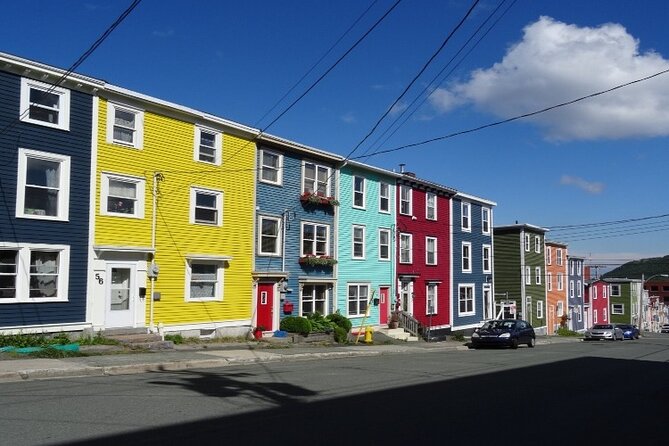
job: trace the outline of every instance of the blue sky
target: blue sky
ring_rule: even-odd
[[[397,169],[400,162],[419,176],[497,202],[495,225],[525,222],[546,227],[626,220],[636,220],[629,223],[550,232],[551,238],[569,243],[570,251],[600,264],[669,254],[669,217],[638,219],[666,214],[669,119],[669,78],[668,74],[608,94],[523,120],[424,145],[373,156],[363,161],[388,169]],[[487,23],[496,23],[462,62],[446,65],[478,27],[494,12],[502,0],[483,0],[403,98],[353,156],[387,150],[461,131],[547,107],[669,69],[669,40],[665,31],[669,8],[666,1],[592,0],[506,0]],[[208,1],[144,0],[77,71],[123,87],[263,129],[356,42],[390,8],[396,0],[284,0]],[[304,98],[267,129],[269,133],[346,156],[360,142],[444,41],[472,4],[469,0],[404,0]],[[129,5],[131,1],[26,0],[4,4],[0,51],[67,69]],[[320,58],[321,62],[274,110],[266,114]]]

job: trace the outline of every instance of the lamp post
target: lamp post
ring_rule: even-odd
[[[641,294],[638,305],[638,315],[639,331],[643,330],[642,329],[642,304],[645,288],[645,283],[656,277],[665,277],[665,278],[669,277],[669,274],[665,274],[659,273],[660,274],[655,274],[646,279],[645,277],[645,273],[642,273],[641,277],[642,285]]]

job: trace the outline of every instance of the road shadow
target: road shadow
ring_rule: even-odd
[[[273,399],[281,405],[275,408],[232,416],[221,417],[111,436],[69,444],[119,445],[225,443],[254,445],[307,443],[321,445],[361,444],[406,445],[429,441],[447,444],[577,445],[633,442],[646,445],[667,444],[664,421],[668,394],[669,363],[587,357],[510,370],[486,372],[478,375],[355,395],[321,401],[297,400],[292,393],[278,399],[272,390],[259,390],[264,384],[253,384],[249,390]],[[194,391],[210,384],[228,389],[240,385],[209,376],[195,377]],[[302,396],[309,391],[290,389]]]

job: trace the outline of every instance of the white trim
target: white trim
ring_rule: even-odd
[[[437,237],[430,236],[426,236],[425,239],[425,264],[428,265],[435,266],[433,265],[438,265],[438,241]],[[429,258],[428,241],[432,241],[430,240],[434,241],[434,250],[433,254],[434,260],[433,262],[429,262]]]
[[[541,285],[542,279],[542,273],[541,268],[542,267],[539,266],[535,267],[535,285]]]
[[[23,122],[69,131],[70,123],[70,90],[60,87],[55,87],[51,84],[46,83],[23,77],[22,76],[21,82],[19,119]],[[30,90],[36,90],[42,93],[52,94],[59,97],[58,106],[54,108],[31,102],[30,95]],[[58,122],[54,123],[30,117],[30,108],[33,103],[37,108],[44,109],[51,109],[57,111],[58,115]]]
[[[524,236],[524,246],[525,252],[530,252],[531,247],[530,240],[530,235],[529,233],[525,233]]]
[[[474,283],[458,283],[458,290],[457,299],[458,315],[459,317],[472,316],[476,314],[476,288]],[[471,296],[472,307],[471,311],[467,311],[461,312],[460,307],[461,299],[460,290],[464,288],[470,288],[472,293]]]
[[[360,287],[367,287],[367,292],[366,299],[363,301],[367,304],[368,303],[371,291],[371,283],[367,282],[350,282],[346,284],[346,317],[361,317],[365,316],[365,311],[360,312],[360,303],[362,302],[360,298]],[[349,296],[350,298],[349,288],[353,286],[357,288],[356,298],[358,314],[353,314],[349,313]]]
[[[426,220],[434,221],[438,221],[438,197],[436,193],[430,192],[426,192],[425,196],[426,200],[425,216]],[[429,218],[430,202],[430,197],[434,198],[433,199],[434,207],[433,205],[434,214],[433,218]]]
[[[472,247],[472,243],[463,241],[461,248],[461,271],[464,273],[472,273],[472,262],[473,258]],[[469,248],[468,249],[468,256],[466,257],[465,256],[465,247]],[[465,258],[468,260],[468,266],[469,267],[465,268]]]
[[[351,231],[351,258],[358,260],[364,260],[366,257],[366,227],[363,225],[353,224]],[[356,256],[355,253],[356,240],[355,233],[356,229],[362,229],[362,256]]]
[[[409,216],[413,215],[413,199],[412,201],[413,189],[408,185],[404,184],[400,184],[399,191],[399,214],[403,215],[407,215]],[[402,200],[402,191],[404,190],[408,191],[408,195],[406,200]],[[402,212],[402,204],[403,202],[407,203],[408,212]]]
[[[274,185],[281,186],[283,182],[283,170],[284,156],[282,153],[263,148],[259,150],[259,161],[260,165],[258,171],[258,181],[264,183]],[[274,170],[275,169],[277,173],[277,180],[273,181],[263,178],[263,173],[265,169],[265,165],[263,162],[263,158],[265,154],[272,155],[277,157],[277,167],[268,167],[268,169]]]
[[[366,178],[358,175],[352,175],[352,207],[356,209],[362,209],[362,210],[366,209],[367,183]],[[356,179],[362,180],[362,191],[356,190]],[[356,195],[361,193],[362,199],[362,205],[356,205]]]
[[[318,177],[319,179],[318,173],[319,169],[327,169],[327,181],[325,186],[326,190],[324,193],[325,196],[331,196],[331,192],[332,188],[331,179],[332,175],[331,174],[332,168],[329,166],[317,163],[315,161],[303,160],[301,164],[302,170],[301,193],[311,192],[312,193],[318,193]],[[310,164],[314,166],[314,178],[309,180],[314,182],[314,186],[312,191],[307,191],[306,184],[305,184],[307,179],[305,173],[307,164]]]
[[[212,165],[220,166],[222,162],[222,136],[221,132],[212,128],[195,124],[194,129],[194,146],[193,157],[194,161]],[[200,159],[201,137],[203,132],[213,135],[214,139],[214,162]]]
[[[144,123],[144,110],[126,105],[108,101],[107,104],[107,117],[106,140],[107,143],[137,149],[142,149],[143,145]],[[114,138],[115,117],[117,109],[135,115],[135,121],[133,131],[133,140],[131,143],[113,139]]]
[[[258,228],[257,251],[258,256],[265,256],[280,257],[282,254],[282,243],[283,219],[279,217],[270,216],[266,215],[258,215],[257,219],[258,221]],[[274,252],[266,252],[262,250],[263,232],[263,220],[271,220],[277,223],[276,248]]]
[[[94,252],[101,253],[109,252],[130,253],[151,254],[155,253],[155,249],[151,247],[132,246],[110,245],[94,245],[93,248]]]
[[[235,258],[231,256],[213,254],[201,254],[195,253],[193,254],[189,253],[184,256],[188,260],[203,261],[222,262],[226,262],[231,261]]]
[[[544,317],[544,309],[543,304],[545,303],[541,300],[537,300],[536,303],[536,318],[539,319],[543,319]]]
[[[429,316],[430,315],[434,315],[438,314],[438,297],[439,293],[438,290],[440,282],[427,282],[425,290],[426,294],[425,295],[426,297],[425,302],[426,300],[425,314]],[[434,289],[434,297],[433,301],[434,305],[432,313],[429,310],[429,291],[432,286]]]
[[[392,249],[391,230],[386,228],[378,228],[378,261],[390,261],[392,257]],[[382,232],[387,234],[387,242],[388,256],[384,258],[381,255],[381,234]]]
[[[485,274],[491,274],[492,272],[492,245],[488,244],[483,244],[482,247],[482,272]],[[488,268],[485,267],[486,254],[486,249],[488,253],[487,259],[488,261]]]
[[[230,258],[211,258],[207,257],[203,258],[196,255],[190,255],[192,256],[187,256],[185,282],[184,300],[187,302],[210,302],[223,301],[224,279],[224,263]],[[216,266],[216,278],[214,296],[212,297],[196,298],[191,297],[190,292],[192,277],[192,265],[193,263],[205,265],[212,265]]]
[[[535,235],[535,253],[541,253],[541,236]]]
[[[399,240],[399,255],[398,262],[401,264],[409,264],[413,263],[413,234],[407,233],[400,233]],[[408,257],[409,257],[408,261],[402,261],[402,237],[408,237]]]
[[[2,326],[2,333],[5,335],[28,334],[56,333],[70,331],[75,332],[93,328],[91,323],[70,323],[47,324],[18,326]]]
[[[461,231],[466,232],[472,232],[471,209],[471,203],[462,200],[461,205]],[[467,223],[465,226],[465,216]]]
[[[625,305],[622,303],[612,303],[611,306],[611,314],[614,315],[624,315],[625,313]],[[620,311],[615,311],[616,307],[620,307]]]
[[[145,214],[145,178],[125,175],[105,172],[101,172],[100,189],[100,215],[128,218],[144,219]],[[108,211],[109,185],[110,180],[114,180],[135,185],[135,203],[136,207],[134,213],[130,214]]]
[[[330,256],[330,225],[326,223],[320,222],[306,221],[302,221],[300,227],[300,256],[311,255],[323,255]],[[304,229],[305,225],[314,226],[314,233],[313,248],[312,252],[305,253],[303,250],[304,248]],[[324,254],[319,254],[316,252],[317,240],[317,227],[320,226],[325,227],[327,231],[326,234],[326,246]]]
[[[490,235],[492,226],[491,221],[492,209],[487,207],[481,207],[481,222],[482,234],[486,235]],[[486,220],[484,217],[487,212],[487,229],[486,231],[484,223]]]
[[[217,226],[219,227],[223,225],[223,203],[224,195],[223,191],[206,188],[195,186],[190,186],[190,216],[189,223],[194,224],[208,226]],[[196,201],[198,193],[215,197],[215,209],[217,213],[215,222],[203,221],[205,220],[197,221],[196,218]]]
[[[391,210],[391,202],[392,196],[390,183],[379,181],[379,187],[378,212],[386,214],[390,214]],[[381,204],[382,202],[382,198],[385,198],[387,202],[387,209],[383,210]],[[382,191],[384,184],[387,188],[387,196],[384,197],[382,194]]]
[[[532,281],[531,282],[532,277],[532,273],[531,268],[530,266],[525,266],[525,285],[531,285]]]
[[[60,221],[68,221],[69,215],[70,180],[71,162],[71,158],[69,156],[23,148],[19,148],[18,156],[17,179],[16,204],[16,217],[19,218]],[[57,212],[55,216],[43,215],[35,213],[25,213],[25,193],[27,185],[28,158],[57,163],[59,164],[59,172],[58,197]],[[36,213],[40,209],[35,209]]]

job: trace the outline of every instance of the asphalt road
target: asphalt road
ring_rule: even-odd
[[[369,357],[273,363],[180,372],[161,372],[138,375],[51,380],[0,384],[0,445],[91,444],[139,445],[150,444],[269,444],[354,445],[439,443],[444,444],[564,445],[601,444],[669,444],[664,421],[669,397],[669,335],[657,335],[637,341],[553,344],[515,350],[436,350]]]

